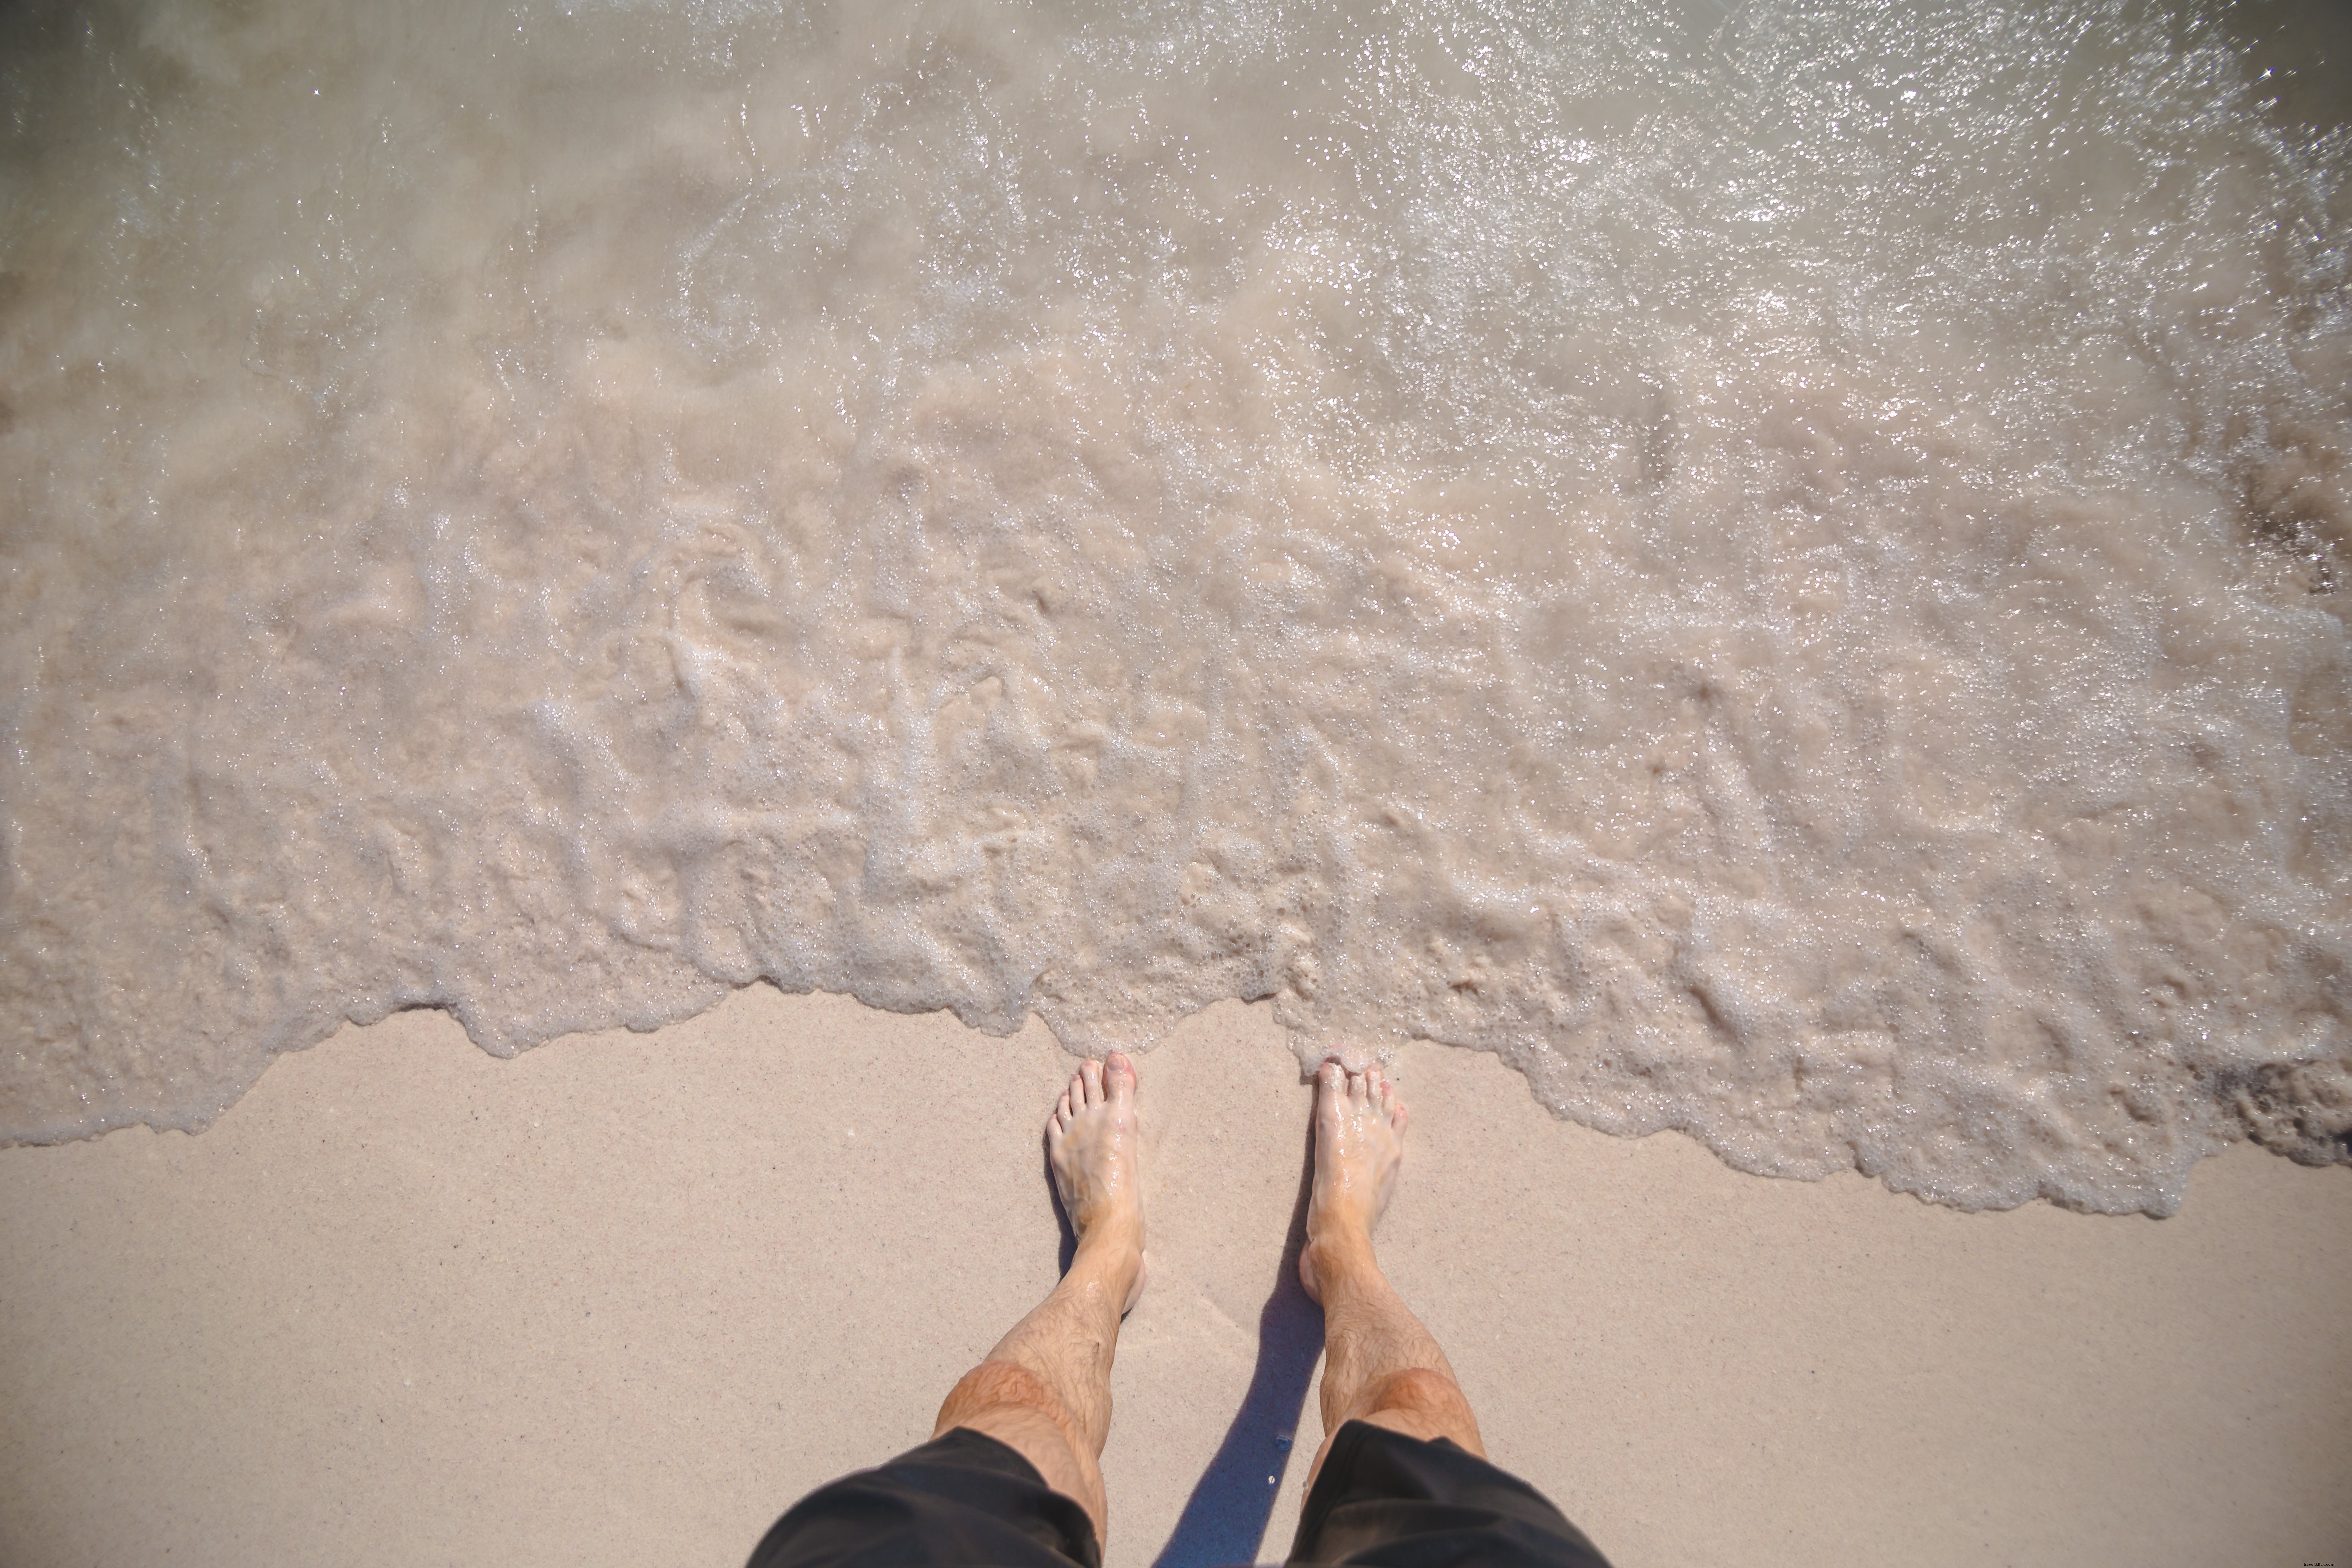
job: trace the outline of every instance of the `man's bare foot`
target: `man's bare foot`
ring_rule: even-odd
[[[1336,1059],[1327,1059],[1318,1072],[1314,1117],[1314,1173],[1307,1226],[1307,1240],[1300,1258],[1301,1279],[1311,1300],[1323,1302],[1325,1279],[1339,1269],[1371,1265],[1370,1230],[1388,1205],[1401,1164],[1409,1114],[1376,1066],[1349,1072]]]
[[[1121,1310],[1130,1310],[1141,1293],[1144,1279],[1144,1228],[1139,1187],[1139,1155],[1135,1065],[1124,1053],[1113,1051],[1101,1060],[1083,1061],[1049,1118],[1045,1137],[1055,1182],[1082,1252],[1102,1247],[1106,1260],[1122,1266],[1131,1258],[1135,1276]]]

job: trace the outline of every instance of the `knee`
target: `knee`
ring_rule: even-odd
[[[1458,1384],[1444,1373],[1424,1367],[1402,1371],[1379,1381],[1370,1391],[1360,1417],[1422,1439],[1443,1436],[1475,1453],[1483,1452],[1475,1416]]]
[[[1092,1521],[1098,1543],[1108,1538],[1107,1500],[1096,1456],[1045,1380],[1028,1369],[1009,1362],[989,1361],[973,1369],[955,1385],[941,1406],[935,1426],[935,1437],[959,1426],[968,1428],[1008,1445],[1031,1463],[1047,1486],[1078,1502]]]
[[[1400,1372],[1381,1380],[1369,1391],[1368,1412],[1394,1411],[1437,1416],[1468,1413],[1468,1403],[1453,1379],[1443,1373],[1428,1368],[1413,1368]]]
[[[1311,1489],[1335,1441],[1339,1425],[1357,1419],[1423,1441],[1444,1437],[1482,1458],[1486,1452],[1466,1398],[1450,1376],[1428,1368],[1413,1368],[1390,1374],[1372,1383],[1359,1404],[1332,1425],[1309,1469],[1308,1483]]]
[[[1034,1411],[1065,1431],[1069,1427],[1068,1416],[1046,1383],[1031,1370],[1012,1362],[988,1361],[972,1369],[951,1390],[940,1411],[935,1428],[940,1432],[969,1423],[971,1418],[984,1412],[1013,1407]]]

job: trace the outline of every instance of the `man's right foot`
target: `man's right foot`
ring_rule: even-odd
[[[1310,1299],[1322,1302],[1325,1281],[1345,1268],[1374,1266],[1370,1233],[1388,1204],[1401,1165],[1408,1112],[1376,1065],[1353,1072],[1328,1058],[1318,1071],[1314,1116],[1314,1173],[1307,1225],[1307,1244],[1300,1257],[1300,1278]]]

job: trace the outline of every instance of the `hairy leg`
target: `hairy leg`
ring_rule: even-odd
[[[1128,1057],[1113,1051],[1105,1060],[1083,1063],[1049,1119],[1045,1139],[1055,1179],[1078,1242],[1071,1267],[1048,1298],[1022,1320],[949,1394],[936,1422],[935,1436],[959,1426],[975,1429],[1009,1445],[1034,1465],[1048,1485],[1082,1503],[1093,1521],[1098,1542],[1108,1542],[1107,1501],[1097,1461],[1111,1421],[1110,1375],[1121,1317],[1141,1293],[1144,1268],[1134,1066]]]
[[[1475,1455],[1485,1456],[1475,1420],[1442,1350],[1380,1272],[1370,1231],[1387,1205],[1401,1164],[1408,1113],[1376,1066],[1356,1073],[1328,1060],[1318,1073],[1314,1118],[1315,1165],[1301,1272],[1303,1284],[1326,1312],[1326,1359],[1320,1401],[1327,1437],[1308,1476],[1310,1487],[1340,1426],[1357,1418],[1419,1438],[1446,1437]]]

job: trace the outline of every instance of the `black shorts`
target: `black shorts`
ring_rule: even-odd
[[[1075,1500],[1050,1489],[1025,1458],[993,1437],[959,1427],[884,1465],[820,1487],[783,1516],[754,1550],[750,1568],[1100,1568],[1100,1552],[1089,1518]],[[1591,1543],[1533,1488],[1446,1440],[1420,1441],[1361,1421],[1342,1426],[1305,1505],[1289,1562],[1402,1568],[1608,1568]]]

